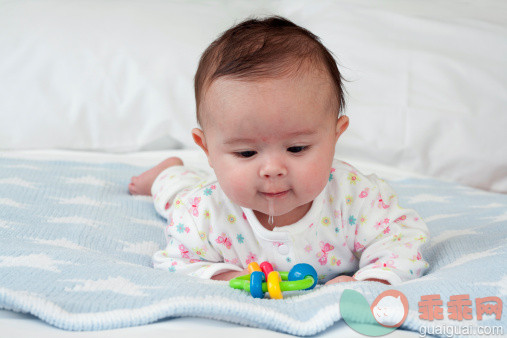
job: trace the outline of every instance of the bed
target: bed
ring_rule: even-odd
[[[500,1],[485,1],[478,4],[461,2],[351,1],[277,1],[273,2],[179,1],[44,1],[0,2],[0,325],[3,337],[42,336],[52,337],[107,336],[238,335],[362,336],[344,324],[338,304],[344,289],[357,290],[371,303],[379,293],[393,287],[365,282],[320,286],[310,292],[292,292],[282,301],[258,300],[219,281],[205,281],[151,269],[151,254],[163,246],[163,220],[155,214],[150,198],[129,196],[127,188],[130,177],[171,155],[181,156],[188,165],[209,173],[205,156],[193,145],[189,130],[195,125],[192,79],[200,53],[224,29],[248,16],[278,14],[314,31],[334,54],[347,81],[347,112],[352,124],[337,146],[336,155],[367,173],[374,173],[390,182],[400,196],[400,205],[416,209],[427,223],[432,237],[423,254],[431,264],[424,277],[395,287],[408,297],[410,311],[403,325],[391,335],[415,336],[425,332],[444,337],[443,328],[495,328],[505,333],[505,320],[497,319],[495,313],[478,316],[477,298],[495,297],[505,303],[507,291],[507,133],[507,66],[507,6]],[[450,319],[447,304],[451,296],[467,294],[472,304],[473,318],[460,321]],[[438,294],[443,302],[443,319],[430,321],[420,317],[421,296]]]

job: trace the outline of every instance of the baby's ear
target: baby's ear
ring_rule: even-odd
[[[192,136],[194,141],[205,153],[208,159],[208,162],[210,162],[208,148],[205,137],[204,132],[200,129],[195,127],[192,131]]]
[[[336,127],[336,141],[338,141],[339,137],[345,132],[349,125],[349,120],[347,116],[343,115],[338,119]]]

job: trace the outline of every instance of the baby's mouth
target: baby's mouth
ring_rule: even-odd
[[[284,190],[286,191],[274,192],[261,192],[265,197],[270,198],[279,198],[284,196],[290,191],[288,190]]]

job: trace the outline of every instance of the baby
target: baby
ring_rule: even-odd
[[[252,261],[269,261],[277,271],[288,271],[297,263],[308,263],[316,268],[320,282],[331,283],[360,280],[368,280],[394,284],[420,277],[428,266],[421,256],[420,247],[428,238],[428,228],[415,211],[399,208],[397,197],[389,185],[374,175],[366,176],[347,163],[334,159],[336,141],[348,128],[349,118],[343,115],[344,99],[340,72],[332,55],[311,32],[281,17],[271,17],[260,20],[251,19],[230,28],[209,46],[202,56],[195,77],[195,92],[199,129],[192,129],[193,140],[205,153],[215,175],[211,177],[202,177],[185,166],[180,158],[170,158],[132,180],[129,186],[130,193],[152,195],[157,212],[169,220],[166,230],[167,248],[154,254],[154,267],[215,280],[227,280],[246,273],[246,267]]]

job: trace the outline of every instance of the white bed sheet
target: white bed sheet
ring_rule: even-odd
[[[35,317],[27,314],[17,313],[5,310],[0,310],[0,336],[7,338],[14,337],[18,338],[25,337],[57,338],[64,337],[120,337],[124,338],[141,337],[166,337],[176,335],[180,337],[240,337],[285,337],[290,335],[267,330],[246,327],[231,323],[211,319],[190,317],[166,319],[149,325],[104,331],[75,332],[62,330],[49,325]],[[25,150],[21,151],[0,151],[0,157],[48,160],[62,160],[96,162],[117,162],[135,165],[151,166],[170,156],[180,156],[186,164],[205,170],[210,170],[205,156],[201,151],[193,150],[152,151],[121,154],[117,154],[94,152],[58,150]],[[380,177],[388,179],[400,179],[408,177],[421,177],[420,175],[373,163],[343,158],[366,174],[375,173]],[[351,329],[341,320],[334,325],[318,335],[318,337],[365,337]],[[398,330],[391,333],[390,337],[413,337],[420,336],[415,332]]]
[[[182,158],[186,164],[206,170],[210,170],[207,160],[204,154],[201,150],[190,149],[180,150],[150,151],[123,153],[113,153],[84,151],[66,150],[49,149],[47,150],[22,150],[0,151],[0,157],[21,158],[30,159],[53,160],[88,161],[93,162],[117,162],[135,165],[146,166],[154,165],[166,158],[172,156],[177,156]],[[349,157],[344,157],[337,155],[340,159],[350,163],[365,174],[375,173],[379,177],[387,179],[401,179],[411,177],[428,177],[417,173],[377,163]]]

